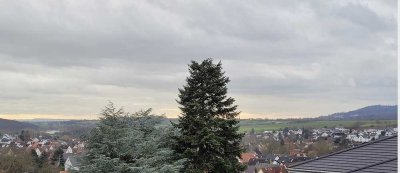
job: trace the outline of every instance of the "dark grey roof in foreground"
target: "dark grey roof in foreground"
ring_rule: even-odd
[[[339,151],[334,153],[311,160],[303,162],[293,165],[289,167],[289,173],[348,173],[352,172],[361,173],[386,173],[397,172],[397,135],[395,136],[389,137],[374,141],[355,147],[344,150]]]

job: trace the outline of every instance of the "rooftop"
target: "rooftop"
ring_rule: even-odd
[[[359,146],[343,150],[327,155],[311,160],[292,165],[291,165],[289,169],[289,173],[349,173],[355,172],[372,173],[383,172],[388,173],[393,172],[397,172],[397,135],[395,136],[389,137],[370,142]]]

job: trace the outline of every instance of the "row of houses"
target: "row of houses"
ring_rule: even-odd
[[[248,173],[261,172],[259,173],[273,172],[279,172],[285,170],[284,167],[300,162],[312,159],[305,154],[306,153],[316,156],[316,152],[314,148],[308,148],[316,142],[325,143],[329,144],[331,150],[339,149],[345,146],[349,147],[356,146],[369,142],[383,138],[397,135],[397,128],[376,129],[372,128],[355,130],[341,127],[336,128],[321,128],[305,130],[303,129],[291,130],[287,129],[278,131],[265,131],[262,133],[249,133],[245,135],[248,137],[244,144],[249,151],[254,151],[251,153],[244,153],[242,156],[241,162],[247,164],[249,168],[244,172]],[[282,153],[268,154],[264,155],[258,152],[260,148],[269,145],[261,145],[262,141],[269,141],[263,139],[272,139],[281,144],[281,146],[285,145],[286,149],[285,153],[289,153],[286,155]],[[342,143],[346,138],[348,142]]]
[[[353,142],[357,142],[361,143],[368,142],[372,140],[381,138],[382,137],[387,137],[397,135],[397,128],[375,129],[372,128],[366,129],[355,130],[341,127],[334,128],[320,128],[312,129],[310,136],[310,138],[314,140],[318,140],[320,138],[334,137],[333,138],[345,137]],[[283,131],[265,131],[262,133],[256,135],[257,138],[272,139],[278,141],[281,139],[281,135],[287,134],[285,135],[303,135],[304,133],[303,129],[298,129],[296,130],[288,130],[287,132]]]
[[[370,173],[377,172],[393,173],[398,172],[397,162],[398,158],[397,153],[398,140],[397,135],[389,136],[390,134],[387,136],[383,136],[379,139],[368,142],[349,148],[344,149],[331,153],[312,159],[299,160],[298,162],[290,164],[285,163],[286,159],[291,157],[274,154],[260,155],[256,153],[246,153],[242,154],[241,162],[248,165],[247,169],[242,173],[309,173],[313,172],[318,173],[329,173],[327,172],[336,173],[359,173],[366,172]]]
[[[370,141],[384,137],[388,137],[397,135],[397,128],[375,129],[371,128],[367,129],[356,130],[343,128],[339,128],[329,129],[324,128],[320,129],[313,129],[313,131],[312,135],[314,140],[316,140],[319,138],[325,138],[329,137],[336,138],[344,137],[352,142],[361,143],[370,142]]]
[[[60,158],[56,165],[60,165],[60,162],[64,163],[65,172],[70,172],[74,170],[79,170],[80,161],[82,157],[85,153],[85,143],[80,141],[76,139],[69,141],[65,141],[54,139],[46,139],[39,136],[39,138],[34,138],[24,142],[16,136],[13,136],[8,134],[4,134],[1,139],[0,146],[3,149],[9,149],[9,153],[13,151],[11,149],[25,150],[25,152],[29,152],[34,151],[38,157],[41,157],[45,152],[48,157],[48,162],[53,157],[54,153],[57,148],[62,148],[63,152],[62,158]]]
[[[256,153],[243,153],[241,156],[240,162],[247,165],[248,166],[244,173],[268,173],[285,172],[287,165],[311,159],[311,158],[304,155],[291,155],[269,154],[263,154],[259,152],[254,152]]]

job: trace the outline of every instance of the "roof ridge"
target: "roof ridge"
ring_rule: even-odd
[[[379,162],[371,165],[367,165],[363,167],[354,169],[347,172],[345,173],[349,173],[365,169],[375,166],[385,163],[392,161],[397,160],[397,156],[396,158],[393,158]]]
[[[391,136],[380,139],[366,143],[353,147],[345,149],[328,154],[317,158],[305,161],[295,164],[289,166],[289,168],[292,167],[297,166],[310,162],[324,158],[330,156],[341,153],[351,150],[355,149],[369,145],[386,140],[397,137],[397,135],[393,135],[395,136]]]

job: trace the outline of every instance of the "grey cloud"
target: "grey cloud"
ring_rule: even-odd
[[[158,1],[94,1],[14,1],[2,2],[0,9],[0,80],[5,81],[0,87],[0,114],[34,113],[39,114],[65,114],[72,115],[95,114],[107,100],[113,100],[134,109],[153,107],[159,112],[176,109],[177,88],[183,86],[187,71],[187,64],[192,60],[201,60],[205,58],[214,58],[222,61],[225,70],[232,80],[229,88],[243,111],[262,115],[266,110],[287,115],[301,113],[312,115],[324,114],[336,111],[341,106],[348,109],[369,104],[397,104],[397,38],[397,16],[396,1],[357,1],[257,1],[246,2],[236,1],[178,1],[174,2]],[[314,105],[309,102],[327,102],[320,106],[321,110],[314,110]],[[170,116],[175,116],[177,112],[165,112]],[[63,107],[69,105],[73,110]]]

